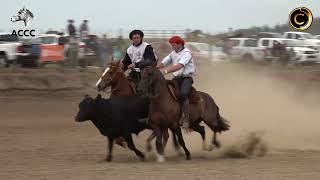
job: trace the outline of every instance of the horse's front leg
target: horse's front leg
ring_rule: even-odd
[[[163,131],[163,144],[164,150],[167,144],[167,142],[169,138],[169,133],[167,128],[166,127]]]
[[[146,152],[150,152],[152,149],[151,142],[156,136],[154,132],[152,132],[152,134],[147,138],[146,147]]]
[[[161,128],[157,127],[153,128],[154,130],[154,132],[156,136],[156,146],[157,161],[161,163],[164,162],[165,162],[164,154],[164,150],[163,146],[162,139],[163,130]]]

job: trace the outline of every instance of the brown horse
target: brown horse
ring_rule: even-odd
[[[190,159],[190,154],[188,150],[185,145],[182,135],[180,127],[179,120],[181,115],[181,111],[179,102],[175,99],[168,87],[168,82],[157,68],[151,67],[146,67],[142,73],[141,80],[139,84],[138,90],[143,92],[144,95],[148,96],[150,100],[149,115],[149,123],[153,130],[157,138],[156,143],[157,150],[158,156],[158,161],[164,161],[164,149],[162,145],[162,138],[161,138],[165,128],[168,128],[175,132],[178,137],[179,143],[183,148],[186,154],[187,159]],[[199,132],[199,128],[204,128],[198,124],[203,121],[209,126],[214,133],[212,143],[218,147],[221,145],[216,138],[216,132],[220,133],[223,131],[229,130],[229,126],[226,120],[220,116],[219,109],[210,95],[202,92],[196,92],[200,95],[200,100],[190,105],[190,127],[195,130]],[[204,141],[205,140],[203,135],[202,137]]]
[[[125,74],[122,69],[120,61],[115,61],[112,59],[111,61],[104,72],[101,77],[96,84],[97,87],[99,91],[101,91],[109,87],[111,87],[111,97],[116,96],[129,96],[135,94],[136,90],[136,88],[132,82],[125,76]],[[155,138],[155,134],[151,134],[148,138],[146,148],[149,153],[151,150],[151,141]],[[169,134],[167,130],[166,130],[163,135],[163,142],[164,146],[166,145],[169,137]],[[119,145],[123,147],[125,141],[117,138],[116,143]],[[177,138],[173,138],[173,141],[175,146],[177,150],[180,148],[176,139]],[[146,117],[148,116],[146,113]]]

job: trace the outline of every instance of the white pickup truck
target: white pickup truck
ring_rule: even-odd
[[[287,52],[291,54],[290,60],[292,64],[300,64],[315,63],[320,62],[320,55],[318,50],[313,49],[306,47],[297,46],[296,42],[294,39],[274,38],[260,38],[258,42],[258,47],[263,48],[265,48],[268,53],[267,54],[266,58],[273,59],[271,51],[272,51],[275,41],[279,42],[285,45],[286,47]]]
[[[283,36],[283,38],[287,39],[291,39],[293,40],[292,43],[293,43],[297,46],[299,46],[308,47],[313,49],[320,50],[320,40],[315,38],[314,36],[309,33],[303,32],[285,32]]]
[[[13,62],[17,60],[17,52],[19,51],[19,47],[21,47],[22,43],[20,43],[18,38],[17,36],[13,36],[9,33],[0,33],[0,66],[2,66],[9,67]]]
[[[247,62],[254,61],[263,61],[266,55],[266,50],[265,48],[257,47],[257,39],[251,38],[230,38],[231,44],[232,44],[232,48],[230,50],[230,56],[231,60],[244,61],[249,61]]]

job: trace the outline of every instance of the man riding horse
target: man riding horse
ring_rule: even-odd
[[[173,80],[176,81],[179,86],[180,90],[180,94],[179,101],[181,105],[182,109],[182,115],[180,121],[183,128],[189,128],[189,101],[188,97],[192,87],[193,81],[193,76],[196,72],[196,68],[193,59],[192,53],[189,49],[185,48],[185,41],[179,36],[174,36],[170,38],[169,43],[171,44],[173,51],[167,56],[163,59],[161,63],[157,66],[163,74],[173,73]],[[172,64],[174,66],[167,67],[167,66]]]
[[[123,64],[123,71],[127,71],[125,70],[130,69],[138,68],[142,71],[146,66],[150,66],[156,63],[156,56],[153,49],[151,45],[145,42],[143,42],[144,33],[140,30],[133,30],[129,35],[129,37],[132,41],[132,45],[128,48],[125,56],[122,62]],[[130,78],[134,83],[137,86],[141,78],[141,76],[140,72],[135,71],[131,71],[129,75]]]

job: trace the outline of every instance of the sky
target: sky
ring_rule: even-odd
[[[9,20],[15,14],[25,5],[27,9],[34,13],[35,18],[27,28],[34,29],[39,33],[49,29],[61,30],[66,28],[66,20],[71,18],[75,19],[75,23],[78,27],[83,19],[88,19],[91,32],[99,34],[107,33],[116,36],[120,34],[125,34],[133,29],[174,30],[199,29],[212,34],[227,31],[230,26],[233,29],[267,25],[272,26],[278,24],[287,22],[290,11],[297,7],[304,6],[309,8],[313,13],[314,17],[320,17],[320,0],[156,0],[88,0],[1,0],[0,13],[0,31],[10,32],[14,29],[24,28],[23,22],[18,22],[14,23]]]

